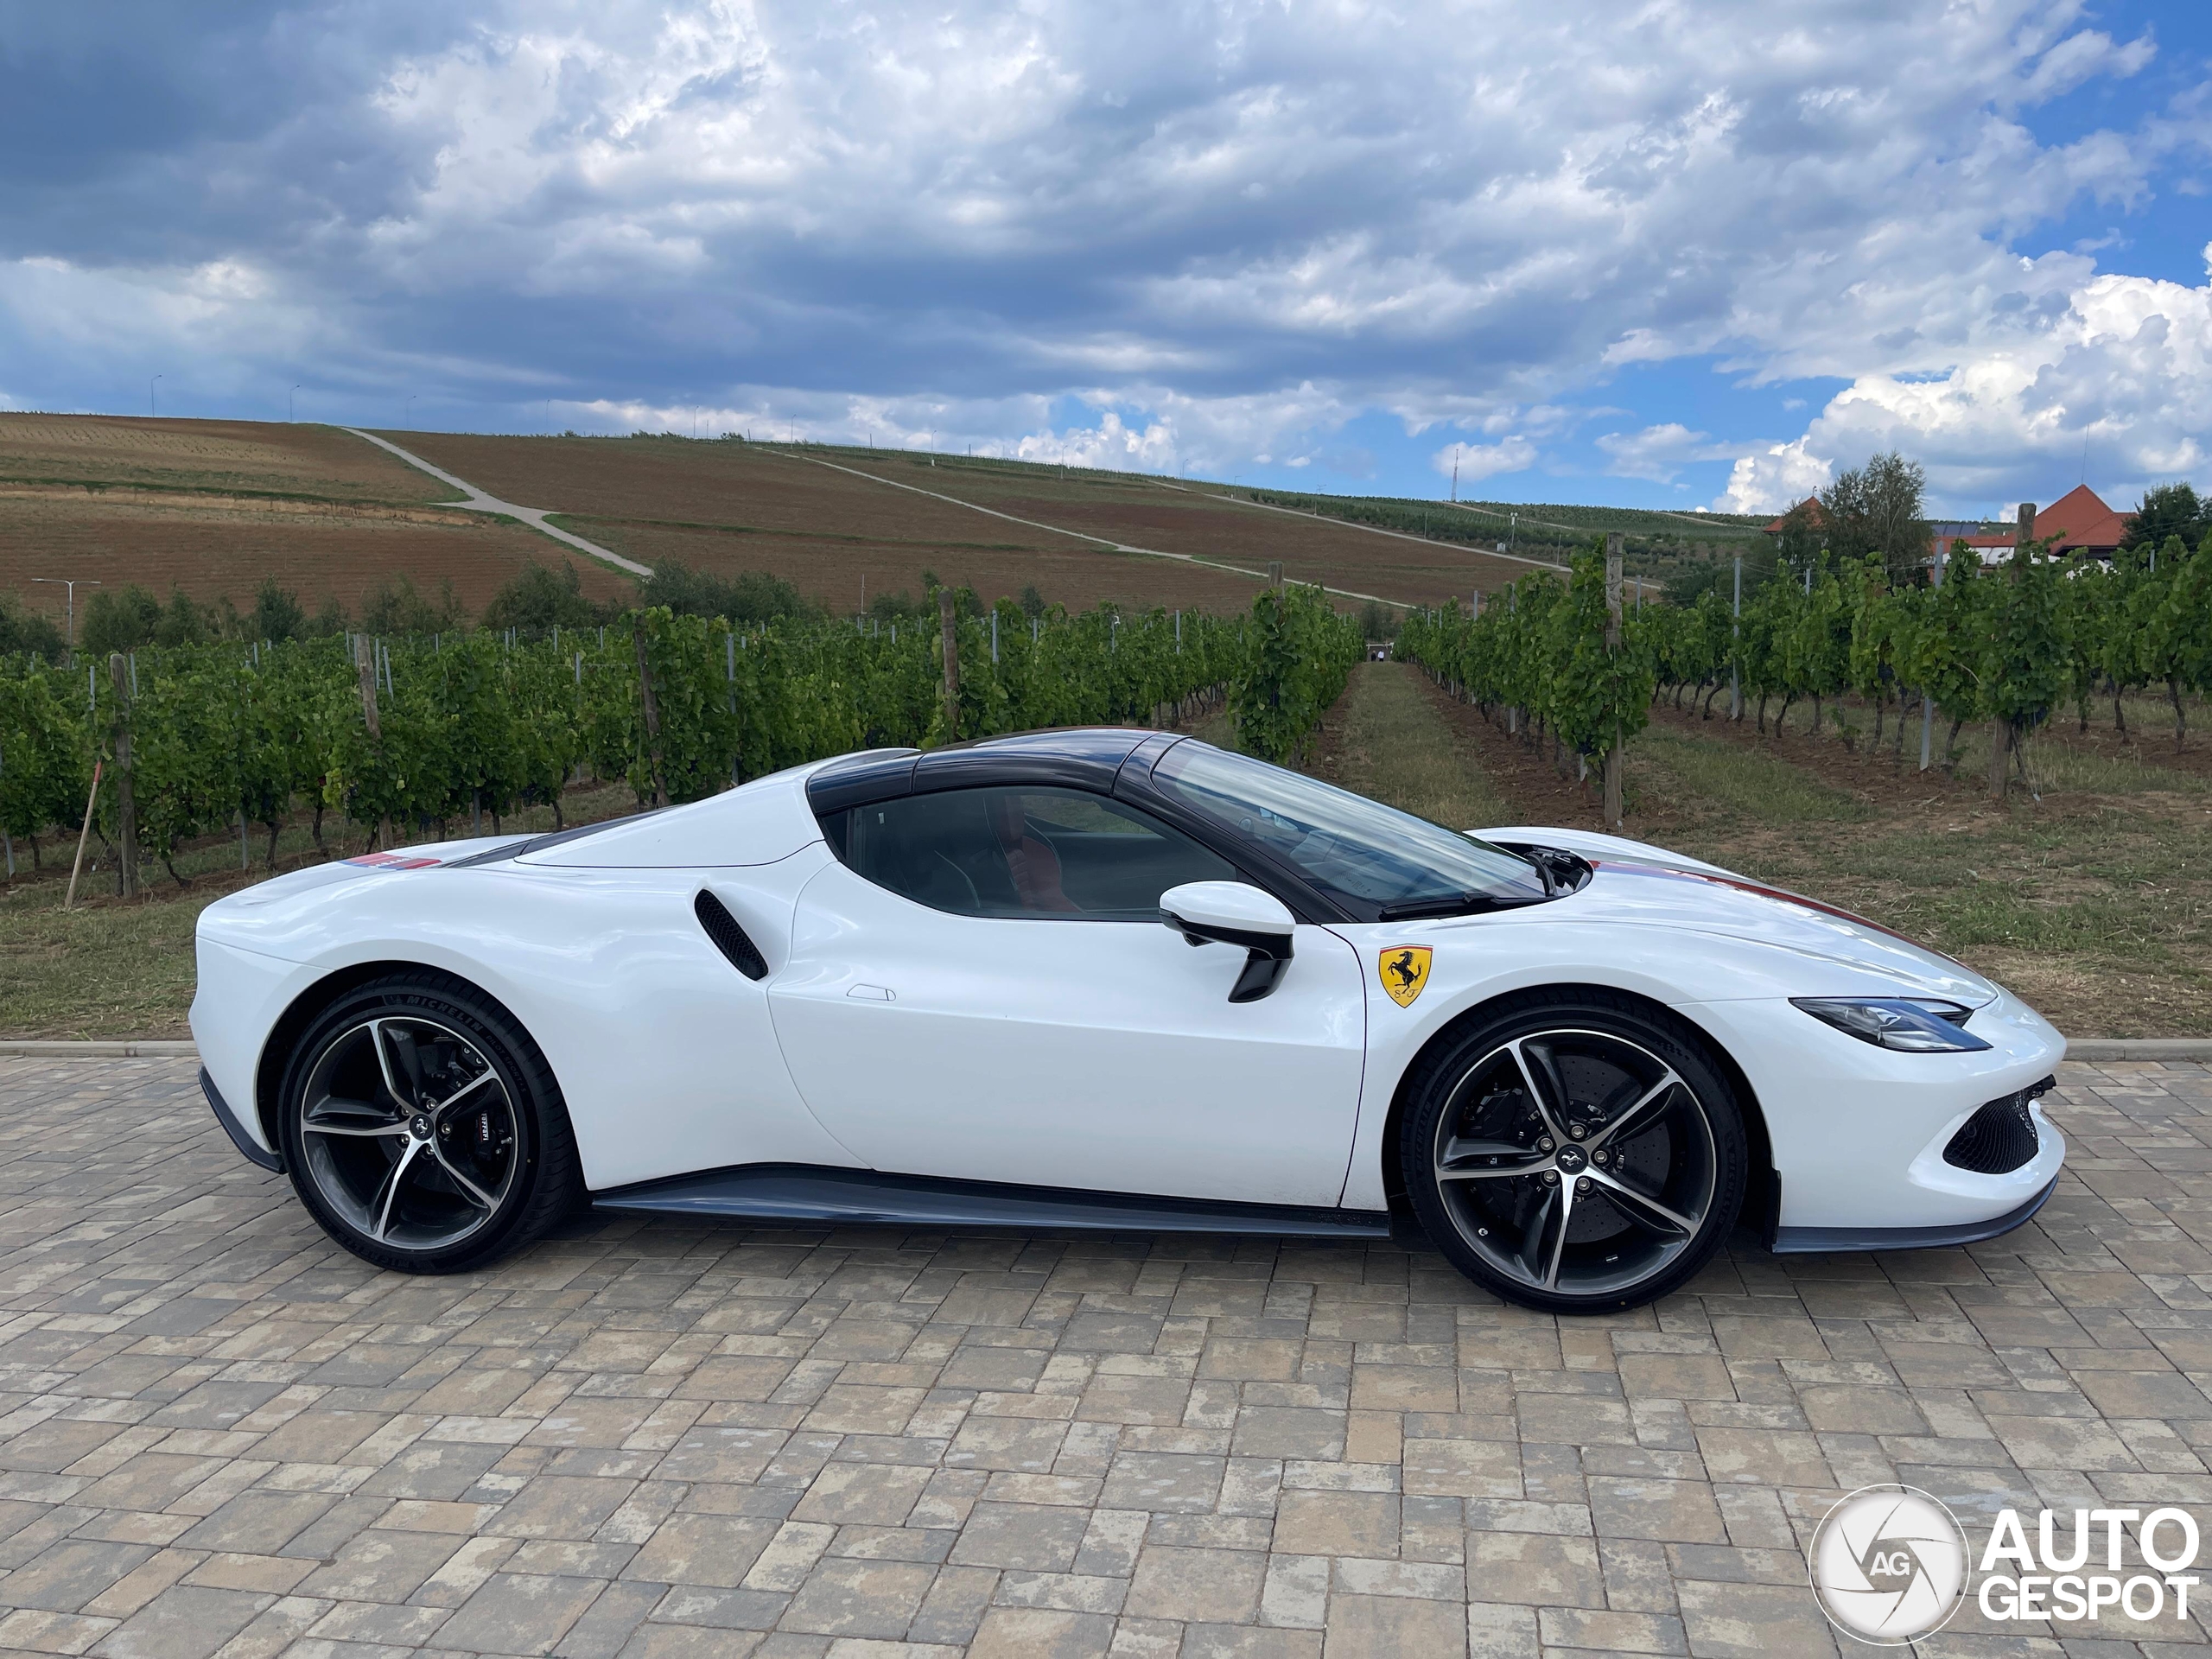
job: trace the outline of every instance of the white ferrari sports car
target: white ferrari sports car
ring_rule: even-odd
[[[193,1019],[208,1102],[245,1156],[290,1178],[308,1210],[346,1249],[387,1268],[467,1269],[524,1245],[577,1205],[811,1223],[1427,1239],[1501,1297],[1556,1313],[1621,1309],[1683,1286],[1742,1218],[1778,1252],[1954,1245],[1997,1236],[2031,1217],[2054,1188],[2065,1143],[2038,1108],[2064,1043],[2037,1014],[1961,965],[1858,918],[1643,843],[1525,827],[1459,834],[1299,774],[1175,734],[1096,728],[1025,734],[937,750],[869,751],[792,769],[696,804],[550,835],[449,842],[314,867],[235,893],[202,912]]]

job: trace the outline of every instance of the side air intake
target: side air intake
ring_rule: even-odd
[[[702,928],[717,948],[741,974],[756,982],[764,978],[768,971],[765,959],[734,917],[719,899],[704,888],[697,893],[693,909]]]

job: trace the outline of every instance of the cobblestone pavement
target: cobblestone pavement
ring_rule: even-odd
[[[2198,1065],[2069,1066],[2053,1108],[2075,1146],[2069,1176],[2038,1224],[1974,1250],[1779,1262],[1746,1247],[1656,1311],[1567,1323],[1500,1307],[1427,1254],[1256,1241],[1024,1238],[590,1220],[492,1273],[435,1281],[380,1274],[325,1243],[283,1184],[235,1157],[181,1061],[0,1061],[0,1648],[157,1658],[418,1650],[573,1655],[1142,1656],[1625,1653],[1796,1656],[1834,1651],[1807,1586],[1802,1541],[1840,1491],[1899,1478],[1945,1497],[1980,1536],[2000,1504],[2209,1508],[2212,1366],[2212,1072]],[[2193,1623],[2119,1628],[2056,1627],[2069,1653],[2177,1652],[2205,1637]],[[1923,1652],[2059,1652],[2049,1630],[1980,1625],[1972,1610]]]

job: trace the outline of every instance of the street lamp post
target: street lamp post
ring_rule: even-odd
[[[156,373],[149,379],[149,418],[156,417],[157,414],[156,385],[163,376]]]
[[[303,382],[292,386],[288,393],[288,423],[296,420],[296,391],[302,387]]]
[[[76,585],[98,586],[103,583],[91,579],[33,578],[34,582],[64,586],[66,604],[65,645],[67,654],[73,663],[73,589]]]
[[[411,405],[419,395],[410,395],[405,401],[403,412],[403,425],[411,429]]]

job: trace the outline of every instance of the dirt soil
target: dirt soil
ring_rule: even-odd
[[[1048,601],[1081,610],[1109,601],[1132,609],[1166,607],[1228,613],[1248,607],[1258,585],[1250,579],[1200,566],[1115,553],[1093,545],[1067,543],[1048,549],[1022,549],[954,543],[822,538],[797,533],[651,526],[581,516],[563,516],[562,523],[607,547],[649,564],[672,561],[726,575],[763,570],[789,580],[839,615],[859,610],[865,596],[902,592],[918,598],[925,570],[951,584],[972,587],[987,603],[1033,584]]]
[[[337,428],[321,425],[0,413],[0,480],[35,483],[128,484],[217,493],[273,493],[328,500],[425,502],[452,499],[454,492],[428,475]]]
[[[204,602],[226,594],[244,609],[264,579],[272,575],[313,610],[329,594],[357,610],[363,595],[401,575],[429,596],[449,579],[461,604],[476,612],[530,560],[552,565],[566,550],[532,531],[479,515],[415,508],[385,508],[112,492],[9,491],[0,486],[0,589],[15,589],[38,610],[59,613],[58,589],[34,586],[31,578],[61,574],[115,586],[135,582],[164,599],[175,584]],[[628,578],[582,556],[570,556],[591,595],[613,599],[635,593]]]

